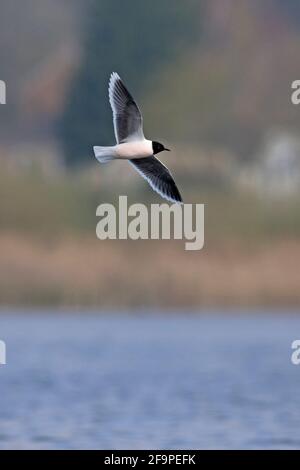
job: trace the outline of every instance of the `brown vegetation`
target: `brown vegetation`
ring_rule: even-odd
[[[300,278],[299,274],[300,254],[300,241],[275,241],[269,244],[249,247],[239,243],[228,242],[222,245],[206,247],[201,252],[186,252],[182,242],[145,241],[141,242],[100,241],[90,237],[65,238],[55,241],[40,241],[7,233],[0,236],[0,304],[25,305],[84,306],[106,308],[155,307],[196,308],[203,306],[255,306],[259,305],[272,306],[296,306],[300,304]]]

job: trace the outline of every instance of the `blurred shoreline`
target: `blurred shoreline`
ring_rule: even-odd
[[[300,297],[298,268],[300,261],[300,244],[298,240],[275,241],[250,248],[247,244],[230,241],[196,253],[186,252],[180,242],[150,241],[101,241],[89,236],[65,237],[55,240],[39,240],[14,234],[0,235],[0,297],[2,306],[19,306],[80,307],[109,309],[154,308],[181,308],[194,309],[204,307],[296,307],[300,305]]]
[[[198,309],[204,307],[300,307],[300,282],[299,277],[300,243],[299,200],[297,195],[287,198],[263,198],[232,186],[221,189],[184,184],[186,202],[205,203],[205,245],[201,251],[191,252],[185,251],[183,241],[116,241],[101,241],[96,238],[96,207],[102,202],[117,203],[118,194],[128,194],[130,202],[164,202],[135,177],[128,166],[120,165],[119,169],[94,167],[79,173],[61,172],[58,177],[44,176],[40,170],[29,167],[25,172],[3,167],[0,182],[0,305],[16,307],[92,308],[124,310],[129,309]],[[182,174],[179,166],[177,173],[179,181]]]

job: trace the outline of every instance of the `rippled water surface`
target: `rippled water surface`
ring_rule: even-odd
[[[130,449],[151,448],[155,449],[266,448],[300,448],[300,367],[291,364],[291,344],[294,339],[300,339],[300,317],[286,313],[260,315],[258,311],[247,315],[230,314],[190,315],[128,315],[58,314],[54,312],[35,314],[15,314],[4,312],[0,317],[0,338],[7,343],[7,365],[0,367],[0,449]]]

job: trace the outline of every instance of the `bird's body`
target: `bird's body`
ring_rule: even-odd
[[[181,196],[169,171],[154,155],[164,150],[168,150],[160,143],[146,139],[143,132],[143,121],[141,113],[136,103],[121,80],[118,74],[112,73],[109,84],[109,99],[113,113],[114,129],[117,142],[116,146],[104,147],[95,146],[94,151],[96,158],[102,163],[117,159],[124,159],[129,160],[136,170],[147,180],[151,187],[163,197],[173,202],[177,202],[182,203]]]
[[[145,157],[149,157],[153,155],[152,141],[145,139],[142,141],[134,141],[122,143],[115,146],[116,155],[121,159],[135,159]]]
[[[114,146],[99,147],[95,146],[94,150],[96,158],[102,163],[112,160],[119,159],[124,159],[129,160],[142,158],[147,157],[151,157],[153,154],[152,142],[146,139],[138,141],[123,142]]]

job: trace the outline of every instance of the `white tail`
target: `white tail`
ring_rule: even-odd
[[[104,163],[108,162],[114,159],[115,159],[115,151],[114,147],[102,146],[94,146],[94,150],[95,156],[99,162]]]

